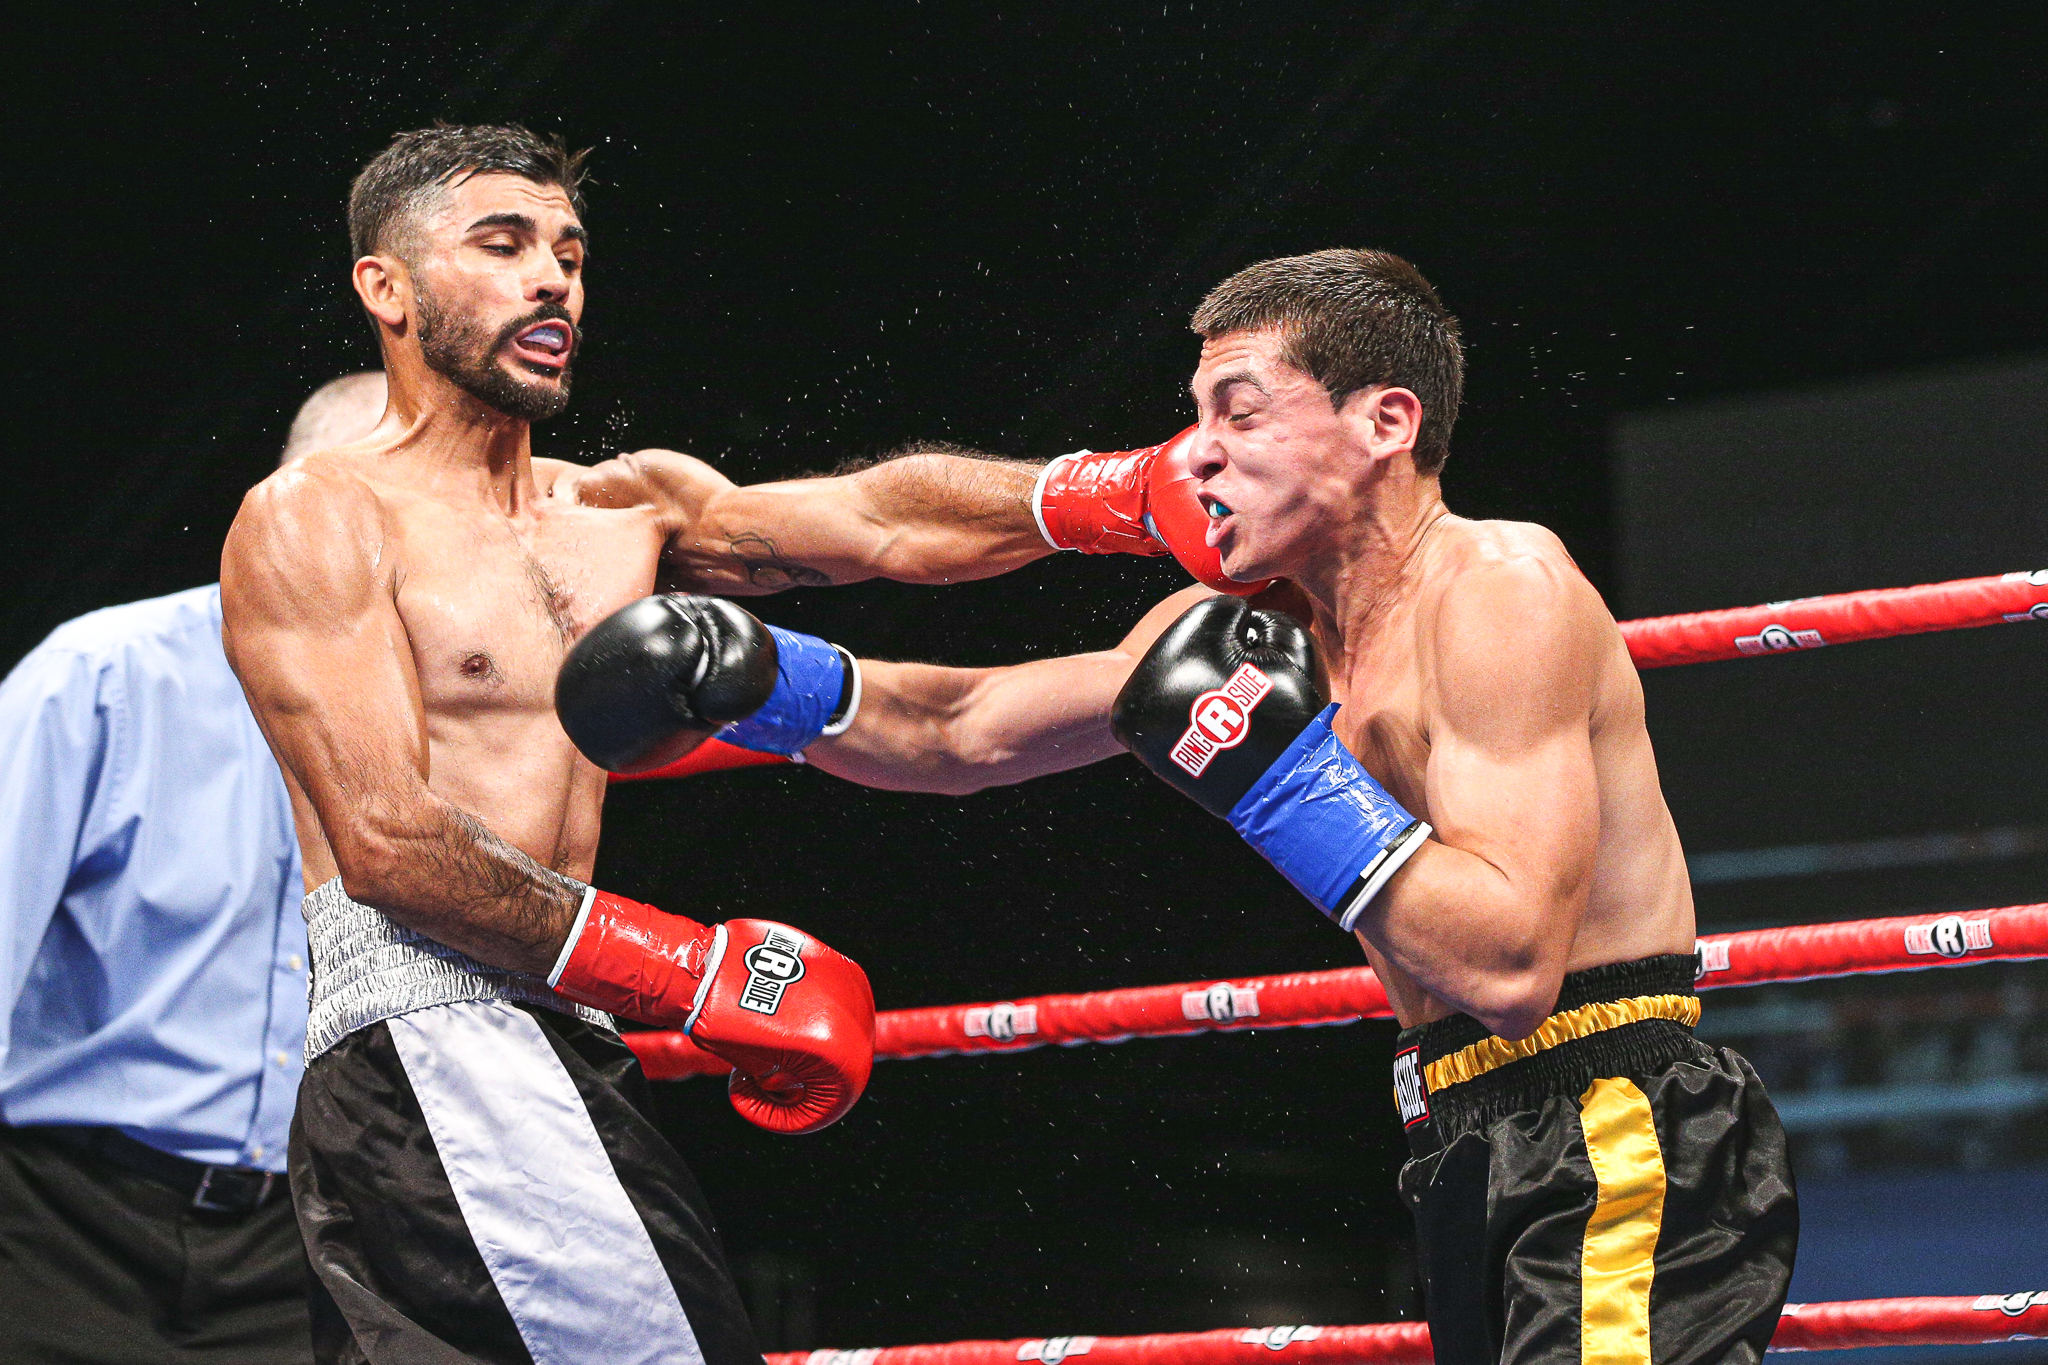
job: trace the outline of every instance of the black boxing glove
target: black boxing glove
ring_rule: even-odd
[[[1235,597],[1215,597],[1194,605],[1161,636],[1129,677],[1112,708],[1112,732],[1147,768],[1223,819],[1344,930],[1351,930],[1367,904],[1433,831],[1401,807],[1363,768],[1330,729],[1338,706],[1325,704],[1314,679],[1314,645],[1308,630],[1288,615],[1260,610]]]
[[[1308,630],[1291,616],[1257,609],[1237,598],[1216,596],[1192,606],[1159,637],[1123,686],[1112,708],[1112,733],[1149,768],[1215,815],[1227,819],[1232,808],[1323,709],[1324,699],[1314,680],[1315,648]]]
[[[623,773],[662,766],[726,725],[755,714],[773,695],[778,679],[776,642],[766,626],[745,610],[723,599],[683,594],[646,597],[619,610],[591,629],[569,652],[558,674],[555,696],[557,714],[570,738],[585,756],[608,771]]]

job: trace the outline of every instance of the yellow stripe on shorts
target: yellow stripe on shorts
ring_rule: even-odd
[[[1664,1165],[1649,1100],[1633,1082],[1624,1078],[1595,1079],[1581,1097],[1581,1121],[1588,1154],[1597,1182],[1597,1199],[1584,1234],[1581,1274],[1581,1365],[1650,1365],[1650,1301],[1666,1184]]]

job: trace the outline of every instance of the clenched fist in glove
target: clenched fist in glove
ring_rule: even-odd
[[[1241,584],[1223,575],[1219,551],[1205,541],[1210,518],[1199,498],[1188,458],[1198,429],[1191,426],[1163,444],[1132,451],[1101,453],[1081,451],[1055,459],[1041,472],[1032,505],[1041,530],[1052,547],[1092,553],[1171,554],[1198,581],[1220,592],[1249,597],[1269,585],[1270,579]]]
[[[862,1094],[872,1068],[875,1008],[868,980],[859,965],[797,929],[767,920],[739,919],[712,927],[589,887],[583,908],[549,977],[549,985],[572,1000],[649,1024],[680,1029],[701,1047],[734,1066],[728,1089],[734,1109],[757,1126],[784,1134],[813,1132],[842,1118]]]
[[[634,601],[597,624],[571,649],[557,676],[555,708],[567,734],[590,761],[615,774],[640,774],[674,763],[714,733],[726,745],[761,753],[793,756],[819,737],[839,734],[852,722],[860,699],[860,672],[850,653],[814,637],[769,626],[728,600],[688,594],[667,594]]]
[[[1230,825],[1340,927],[1350,931],[1367,904],[1433,831],[1401,807],[1359,763],[1330,729],[1338,706],[1325,706],[1314,676],[1314,644],[1306,628],[1288,615],[1257,609],[1237,598],[1217,597],[1195,604],[1161,635],[1134,670],[1112,706],[1112,733],[1149,768]]]

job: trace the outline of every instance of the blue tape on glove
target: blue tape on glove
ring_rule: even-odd
[[[770,625],[769,630],[778,647],[778,681],[768,701],[752,715],[721,730],[716,737],[730,745],[759,752],[789,755],[801,752],[825,731],[842,702],[847,669],[841,652],[827,641]]]
[[[1330,723],[1339,706],[1328,705],[1238,801],[1227,817],[1233,828],[1340,927],[1350,931],[1368,902],[1433,831],[1413,817],[1380,786],[1334,734]]]

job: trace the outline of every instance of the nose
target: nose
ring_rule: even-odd
[[[548,263],[541,275],[532,282],[529,293],[535,302],[564,303],[571,292],[572,281],[552,252],[545,254]]]

